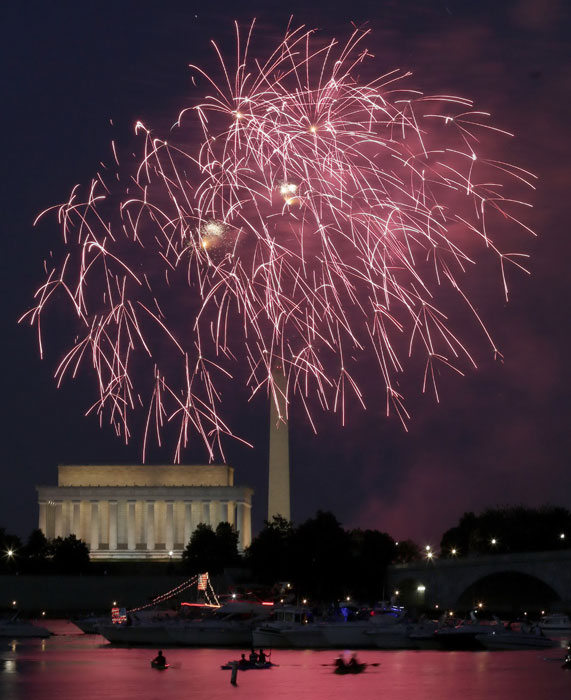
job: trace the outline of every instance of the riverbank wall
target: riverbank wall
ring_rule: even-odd
[[[187,580],[188,576],[117,576],[101,575],[97,576],[17,575],[0,576],[0,610],[4,612],[18,610],[22,616],[37,616],[44,612],[47,617],[78,615],[92,612],[101,613],[108,612],[115,605],[129,609],[147,604],[154,598],[178,586]]]

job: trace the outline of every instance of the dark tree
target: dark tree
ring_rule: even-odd
[[[395,543],[395,552],[393,560],[393,563],[399,564],[416,562],[422,559],[421,551],[419,545],[412,540],[408,539],[407,540],[399,541],[398,545]]]
[[[191,538],[182,556],[185,567],[192,573],[208,572],[212,575],[221,573],[225,567],[236,565],[239,560],[237,549],[238,539],[238,534],[228,522],[222,522],[217,526],[216,533],[209,524],[200,523],[192,534]]]
[[[272,521],[265,521],[264,527],[253,540],[246,553],[246,562],[250,568],[256,581],[266,584],[272,584],[278,581],[288,581],[291,577],[290,555],[293,526],[291,522],[280,516],[273,516]]]
[[[57,537],[50,544],[50,549],[52,556],[53,569],[56,573],[67,574],[77,574],[86,573],[89,568],[90,559],[88,546],[82,540],[78,539],[72,534],[65,538]]]
[[[308,596],[314,600],[332,600],[342,596],[352,581],[351,561],[348,535],[331,512],[318,511],[315,518],[307,520],[295,530],[292,537],[291,556],[291,570],[296,589],[300,594]]]
[[[239,563],[238,546],[239,533],[235,529],[229,522],[220,522],[216,529],[216,541],[217,555],[220,561],[222,568],[234,566]]]
[[[352,580],[348,593],[370,603],[385,597],[384,587],[387,567],[394,558],[396,551],[395,541],[387,534],[374,530],[357,530],[349,532],[352,564]]]
[[[49,563],[50,547],[47,539],[41,529],[35,529],[30,534],[26,544],[22,550],[22,570],[28,573],[34,574],[44,572],[48,567]]]
[[[462,516],[458,525],[444,533],[441,542],[441,555],[447,555],[455,548],[458,556],[467,556],[471,554],[486,554],[512,552],[526,552],[565,549],[571,546],[571,514],[567,509],[560,507],[544,506],[538,509],[521,506],[513,506],[485,510],[481,514],[467,513]]]

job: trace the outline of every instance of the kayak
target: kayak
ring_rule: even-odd
[[[269,661],[263,663],[255,662],[251,662],[247,661],[246,663],[239,661],[231,661],[226,664],[221,666],[221,670],[232,670],[234,664],[238,664],[237,665],[238,670],[259,670],[268,669],[276,665]]]
[[[360,673],[364,671],[367,665],[366,663],[359,663],[355,664],[347,664],[343,666],[338,666],[333,672],[339,675],[356,674]]]
[[[151,667],[156,669],[159,670],[165,670],[169,668],[169,663],[163,664],[158,663],[153,660],[151,662]]]

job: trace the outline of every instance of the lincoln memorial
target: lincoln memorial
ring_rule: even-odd
[[[251,505],[253,490],[246,486],[234,486],[234,469],[228,466],[207,465],[62,465],[58,468],[58,486],[38,486],[39,527],[48,539],[73,535],[87,543],[92,559],[166,559],[180,557],[198,523],[210,524],[214,530],[220,522],[228,521],[239,532],[239,550],[251,544]]]

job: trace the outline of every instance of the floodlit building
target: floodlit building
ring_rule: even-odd
[[[37,486],[39,509],[39,527],[48,539],[75,535],[89,546],[91,558],[108,560],[165,559],[180,557],[198,523],[207,523],[215,529],[220,522],[226,521],[234,525],[239,534],[239,550],[251,544],[251,511],[253,490],[246,486],[234,486],[234,469],[225,465],[59,465],[58,470],[58,486]]]

